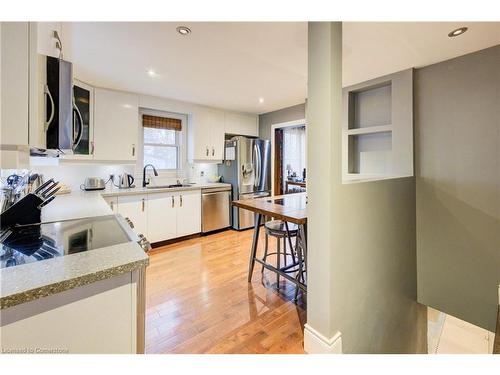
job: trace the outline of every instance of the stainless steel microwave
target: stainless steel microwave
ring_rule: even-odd
[[[72,63],[58,58],[40,55],[39,58],[39,63],[44,71],[43,77],[44,81],[44,119],[43,117],[46,139],[46,148],[62,150],[66,152],[72,152],[78,144],[81,139],[83,131],[83,120],[75,104],[73,94],[73,72]]]

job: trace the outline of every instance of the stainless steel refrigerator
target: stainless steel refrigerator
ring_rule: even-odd
[[[271,172],[271,158],[270,141],[261,139],[257,139],[241,136],[237,136],[225,142],[225,159],[223,163],[219,165],[219,175],[223,176],[223,181],[232,184],[232,195],[234,200],[251,199],[259,197],[269,196],[271,192],[270,176]],[[233,206],[232,211],[232,228],[239,230],[246,229],[254,226],[254,213]]]

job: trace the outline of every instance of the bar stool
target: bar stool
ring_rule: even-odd
[[[276,254],[277,256],[277,270],[281,269],[281,255],[284,255],[284,266],[287,267],[287,256],[291,255],[294,265],[296,261],[296,250],[290,245],[290,252],[287,252],[287,240],[291,244],[290,240],[295,237],[296,239],[298,232],[298,225],[291,223],[286,223],[281,220],[272,220],[265,223],[265,246],[263,258],[264,263],[268,256]],[[275,237],[277,241],[277,245],[276,252],[269,253],[269,236]],[[280,275],[277,273],[277,289],[279,289],[280,281]],[[281,250],[281,240],[283,240],[283,253]],[[264,272],[264,266],[262,266],[261,274]],[[288,226],[288,233],[287,230],[287,224]]]

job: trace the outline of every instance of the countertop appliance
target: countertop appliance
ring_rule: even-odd
[[[135,180],[133,176],[125,173],[119,176],[119,182],[118,187],[121,189],[131,188],[135,187],[134,182]]]
[[[202,207],[202,233],[206,233],[227,228],[231,226],[230,213],[231,209],[230,205],[231,199],[231,187],[224,187],[220,188],[216,188],[202,189],[201,193]]]
[[[141,243],[142,239],[134,235],[123,218],[119,215],[108,215],[91,218],[78,219],[56,222],[16,226],[0,232],[0,268],[10,267],[44,260],[97,249],[136,240],[145,249]]]
[[[223,178],[224,182],[231,183],[233,199],[252,199],[270,195],[270,166],[271,160],[270,141],[262,139],[250,138],[243,136],[237,136],[225,142],[225,159],[223,163],[219,165],[218,172]],[[232,228],[239,230],[246,229],[254,226],[254,213],[234,207],[232,209]]]
[[[105,188],[105,183],[103,179],[98,177],[87,177],[85,180],[83,185],[81,186],[82,190],[88,191],[97,190],[104,190]]]

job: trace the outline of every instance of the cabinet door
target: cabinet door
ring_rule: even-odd
[[[133,230],[138,234],[143,234],[147,236],[147,212],[146,207],[147,203],[147,199],[146,195],[127,195],[123,196],[118,196],[118,205],[117,212],[125,218],[129,218],[132,222],[134,226]]]
[[[211,113],[210,120],[210,130],[211,140],[210,159],[212,160],[222,160],[224,156],[224,139],[225,133],[224,116],[224,112],[215,111]]]
[[[137,160],[137,147],[139,131],[138,97],[132,94],[121,92],[96,88],[94,94],[94,159],[103,160]]]
[[[1,101],[0,109],[1,117],[0,121],[2,126],[0,132],[1,145],[17,145],[28,146],[28,141],[29,87],[29,26],[28,22],[3,22],[0,24],[1,32],[1,72],[0,76],[1,88]]]
[[[237,135],[258,136],[258,120],[257,116],[253,115],[246,115],[237,113],[225,112],[225,133]]]
[[[180,237],[201,232],[201,193],[200,189],[195,191],[179,191],[176,203],[177,209],[177,237]]]
[[[59,58],[59,51],[56,47],[56,40],[53,35],[54,31],[57,31],[60,37],[62,37],[62,22],[37,22],[32,26],[36,27],[37,33],[37,49],[38,53],[44,55]]]
[[[155,242],[162,241],[177,237],[177,223],[176,219],[178,199],[177,193],[156,193],[148,195],[148,210],[147,214],[148,222],[148,228],[147,239],[151,242]]]
[[[189,151],[190,159],[199,160],[211,160],[210,154],[211,150],[210,117],[211,119],[210,111],[202,109],[193,114],[190,125],[188,147],[193,148]]]
[[[117,211],[118,205],[118,197],[114,196],[116,197],[104,197],[104,199],[111,209],[115,214],[118,213],[118,209]]]

